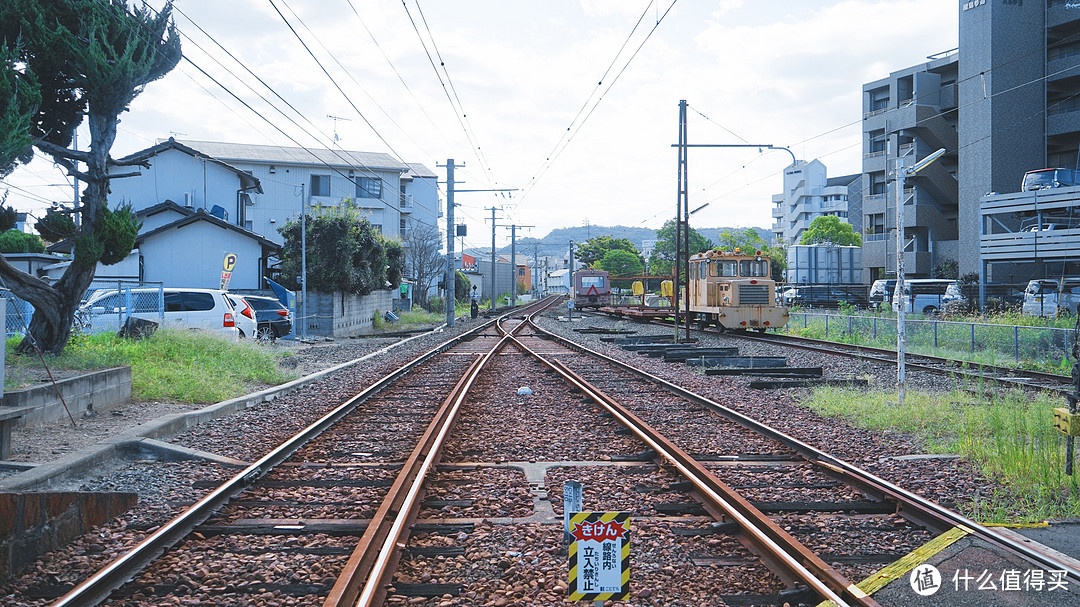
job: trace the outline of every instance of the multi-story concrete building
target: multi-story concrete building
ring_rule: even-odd
[[[905,242],[905,270],[908,275],[930,277],[935,266],[947,260],[956,261],[959,250],[958,215],[957,76],[962,55],[951,51],[930,58],[927,63],[897,71],[885,78],[863,86],[863,159],[861,224],[863,240],[864,281],[869,282],[896,271],[896,212],[897,196],[894,186],[897,166],[908,167],[939,148],[946,148],[946,154],[931,166],[906,180],[903,196]]]
[[[1025,221],[1035,221],[1042,206],[1034,201],[1034,194],[1008,201],[1001,197],[1019,190],[1025,172],[1045,168],[1080,169],[1080,11],[1069,0],[1039,2],[968,0],[959,3],[959,49],[864,86],[864,261],[869,279],[895,271],[895,177],[897,156],[907,166],[942,146],[949,153],[926,170],[906,180],[904,223],[908,236],[904,269],[917,276],[929,276],[940,262],[956,260],[960,273],[981,272],[991,280],[1001,282],[1061,273],[1068,260],[1043,258],[1054,250],[1076,249],[1064,241],[1080,235],[1080,227],[1020,234]],[[1068,205],[1068,190],[1054,193],[1054,215],[1080,216],[1080,194]],[[1016,246],[1016,238],[1033,240],[1031,246]]]
[[[774,222],[771,230],[775,239],[788,244],[797,244],[815,217],[833,215],[851,223],[856,231],[861,231],[861,216],[857,209],[861,209],[862,188],[861,175],[857,174],[828,178],[826,166],[817,159],[809,162],[799,161],[787,167],[784,172],[784,192],[772,196]]]
[[[1065,0],[1048,0],[1044,2],[969,2],[962,4],[960,15],[960,146],[961,240],[981,245],[962,248],[960,259],[961,272],[978,270],[995,282],[1020,282],[1028,278],[1054,277],[1077,271],[1075,253],[1080,237],[1077,222],[1053,223],[1052,217],[1080,217],[1080,192],[1042,190],[1008,197],[1019,190],[1025,172],[1045,168],[1080,169],[1080,9]]]

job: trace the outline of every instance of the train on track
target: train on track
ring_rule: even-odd
[[[686,293],[680,292],[679,321],[685,321],[687,316],[701,328],[716,326],[719,330],[776,329],[786,326],[789,316],[788,308],[777,300],[775,281],[771,277],[771,260],[757,251],[753,253],[727,252],[711,250],[690,257],[687,283],[679,289],[688,291],[688,305],[682,306]],[[670,281],[663,281],[667,291],[661,294],[660,305],[646,305],[647,299],[640,288],[635,286],[635,296],[612,296],[607,271],[585,270],[574,273],[574,299],[576,308],[595,308],[604,313],[642,320],[672,318],[674,311],[671,302]]]
[[[598,308],[602,306],[608,306],[611,302],[611,295],[609,275],[608,271],[591,270],[580,270],[573,273],[574,291],[574,304],[577,309],[592,308]]]
[[[775,282],[771,277],[771,260],[757,251],[752,254],[712,250],[690,256],[688,284],[689,302],[686,313],[702,328],[713,325],[720,329],[753,329],[764,331],[769,328],[781,328],[787,323],[789,315],[788,308],[777,303]]]

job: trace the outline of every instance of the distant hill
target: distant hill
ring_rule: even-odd
[[[571,240],[579,244],[591,238],[604,235],[628,240],[640,249],[644,240],[656,239],[656,231],[652,229],[622,226],[590,226],[586,227],[571,227],[554,229],[542,238],[518,238],[518,253],[532,256],[535,243],[539,255],[561,256],[565,254]],[[721,232],[732,228],[695,228],[693,228],[707,238],[716,243]],[[771,232],[761,228],[753,228],[767,241],[771,240]],[[499,253],[509,253],[511,247],[507,246],[498,250]]]

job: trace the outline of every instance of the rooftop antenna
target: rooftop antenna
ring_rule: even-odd
[[[337,131],[337,121],[351,121],[351,119],[336,116],[327,114],[329,115],[326,116],[334,121],[334,129],[333,141],[336,143],[340,141]]]

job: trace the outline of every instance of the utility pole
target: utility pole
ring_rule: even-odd
[[[301,339],[306,341],[307,335],[307,326],[308,322],[307,313],[307,292],[306,269],[306,209],[305,184],[301,182],[301,187],[300,194],[302,206],[301,213],[301,285],[302,294],[301,307]]]
[[[520,227],[525,228],[532,228],[536,226],[522,226],[514,224],[510,225],[511,231],[511,260],[512,274],[511,297],[510,301],[512,307],[516,306],[517,273],[516,258],[516,228]]]
[[[673,297],[673,305],[675,325],[675,340],[678,344],[679,322],[680,272],[682,268],[682,256],[683,240],[689,241],[688,231],[683,239],[683,209],[684,203],[688,198],[687,171],[687,123],[686,112],[687,104],[686,100],[681,100],[679,104],[678,182],[677,201],[675,219],[676,236],[675,245],[675,252],[673,268],[674,274],[673,284],[674,288]],[[687,317],[686,337],[689,338],[689,316],[686,310],[687,306],[683,310]],[[690,250],[687,244],[686,249]]]
[[[496,309],[496,297],[495,293],[496,287],[496,246],[495,242],[496,232],[496,218],[495,214],[498,208],[493,206],[484,210],[490,210],[492,214],[492,233],[491,256],[491,281],[490,308],[493,313]]]
[[[539,286],[537,273],[539,272],[538,253],[538,243],[533,243],[534,257],[534,264],[533,268],[531,286],[534,298],[534,299],[538,297]]]
[[[454,221],[454,197],[455,191],[454,170],[457,166],[452,158],[448,158],[446,165],[435,165],[439,167],[444,166],[447,170],[447,206],[446,210],[447,242],[446,270],[444,280],[446,300],[445,304],[446,322],[448,327],[455,327],[456,297],[456,273],[454,251],[454,231],[456,227]]]
[[[569,276],[570,280],[568,310],[568,318],[571,322],[573,319],[573,312],[575,300],[574,275],[574,258],[573,249],[574,243],[571,239],[569,242]]]

